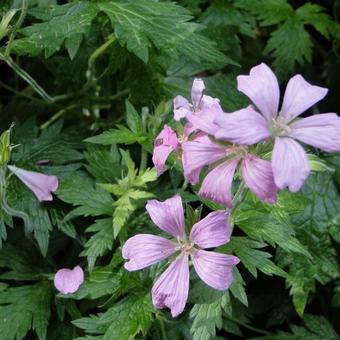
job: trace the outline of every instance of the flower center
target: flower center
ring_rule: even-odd
[[[195,244],[193,242],[187,243],[189,242],[183,242],[179,241],[178,244],[178,246],[174,249],[176,250],[187,254],[191,254],[194,249]]]
[[[291,133],[291,129],[283,118],[279,116],[275,119],[272,119],[271,123],[269,128],[273,136],[286,136],[290,134]]]

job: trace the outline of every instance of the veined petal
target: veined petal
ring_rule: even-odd
[[[203,92],[205,88],[205,86],[203,80],[201,79],[195,78],[197,79],[194,79],[191,92],[192,103],[194,107],[195,111],[199,109],[201,99],[202,99]]]
[[[213,142],[207,136],[203,136],[193,141],[187,141],[182,144],[183,155],[182,157],[183,161],[184,173],[185,177],[193,184],[196,184],[198,179],[197,172],[195,177],[191,176],[195,171],[202,168],[203,166],[211,164],[225,157],[227,154],[226,148]]]
[[[171,127],[165,124],[162,130],[156,138],[154,144],[155,148],[157,146],[163,145],[171,147],[174,149],[176,149],[180,146],[179,145],[178,139],[176,134],[172,129]]]
[[[193,225],[190,235],[190,239],[201,248],[210,248],[217,247],[229,242],[231,233],[231,228],[229,224],[229,214],[224,211],[215,211],[210,213],[204,218],[197,223]]]
[[[54,285],[57,290],[63,294],[67,294],[74,293],[77,291],[84,280],[84,273],[81,267],[77,266],[72,269],[73,270],[65,268],[58,270],[54,277]]]
[[[157,280],[152,288],[152,297],[153,305],[158,309],[167,307],[170,308],[172,316],[175,317],[182,313],[185,307],[187,301],[189,288],[189,272],[188,255],[181,254],[176,259]]]
[[[287,186],[291,192],[298,192],[305,180],[309,176],[310,170],[307,155],[302,146],[291,138],[285,137],[276,137],[272,157],[272,168],[275,182],[278,188],[282,189]]]
[[[214,98],[210,96],[204,95],[203,96],[201,100],[200,106],[201,110],[209,109],[211,107],[215,105],[220,103],[220,100],[218,98]]]
[[[238,258],[234,256],[230,255],[221,254],[216,252],[201,250],[196,250],[192,255],[192,259],[194,267],[199,277],[208,285],[218,290],[225,290],[229,288],[233,280],[232,271],[233,267],[240,262]]]
[[[148,212],[153,222],[162,230],[170,234],[175,237],[183,237],[185,233],[184,213],[183,211],[182,200],[179,195],[175,195],[175,196],[166,200],[162,202],[155,200],[149,200],[146,205],[146,209]]]
[[[277,193],[278,189],[275,184],[272,169],[271,163],[269,161],[263,160],[256,156],[252,155],[247,155],[242,162],[241,169],[242,175],[244,179],[246,184],[252,192],[254,192],[259,198],[265,202],[270,203],[276,203],[277,197]]]
[[[314,115],[310,117],[304,118],[292,124],[291,125],[292,131],[290,135],[304,143],[308,144],[325,151],[330,152],[335,152],[340,151],[340,117],[333,113],[326,113],[324,114],[320,114]]]
[[[221,204],[229,208],[231,208],[233,204],[232,201],[232,193],[231,191],[234,174],[239,160],[232,159],[224,162],[216,167],[208,173],[203,182],[198,195],[211,200],[219,204]]]
[[[176,96],[173,101],[174,109],[174,118],[177,122],[178,121],[182,118],[185,118],[188,113],[192,111],[191,110],[190,105],[188,100],[182,96]]]
[[[254,67],[250,70],[250,74],[247,76],[237,76],[238,90],[242,92],[249,97],[266,119],[268,121],[276,117],[278,110],[280,95],[279,85],[277,79],[275,75],[269,67],[263,63]]]
[[[127,270],[132,271],[138,270],[152,265],[163,260],[173,254],[175,251],[176,244],[162,237],[148,234],[137,234],[126,241],[122,249],[122,256],[125,260],[129,260],[123,265]]]
[[[284,117],[287,124],[289,122],[325,97],[328,91],[328,89],[317,86],[314,86],[308,83],[302,76],[298,74],[291,78],[288,83],[286,89],[281,110],[280,112],[280,116]]]
[[[232,113],[218,115],[214,121],[219,127],[215,134],[215,139],[225,140],[239,144],[248,145],[252,145],[271,136],[271,134],[267,126],[266,120],[250,106],[246,108]]]
[[[219,103],[220,102],[217,102],[208,107],[203,108],[201,111],[188,114],[186,118],[191,124],[194,128],[196,130],[200,130],[208,134],[213,135],[217,131],[218,127],[214,122],[215,118],[216,118],[223,113],[222,109]]]
[[[47,175],[40,173],[32,171],[28,171],[14,166],[8,165],[9,170],[15,174],[35,195],[39,201],[52,201],[53,199],[52,193],[56,191],[58,187],[59,183],[58,178],[55,176]]]

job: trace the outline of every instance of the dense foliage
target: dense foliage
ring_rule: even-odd
[[[192,186],[184,180],[182,166],[178,156],[172,154],[168,160],[168,171],[158,178],[151,159],[154,141],[166,122],[175,129],[180,127],[173,119],[173,99],[177,94],[188,98],[193,77],[204,79],[207,94],[220,98],[225,113],[237,110],[249,104],[248,98],[236,89],[236,76],[247,73],[252,66],[265,62],[274,69],[283,87],[291,75],[300,73],[310,82],[330,89],[328,96],[305,115],[338,110],[340,57],[339,1],[237,0],[181,0],[177,1],[135,0],[60,1],[54,0],[3,0],[0,5],[0,123],[1,142],[0,147],[0,268],[0,338],[5,339],[203,339],[337,339],[339,331],[340,283],[339,253],[340,231],[340,155],[335,153],[324,153],[312,147],[306,147],[313,171],[298,194],[281,189],[276,205],[265,204],[248,191],[232,213],[233,236],[227,245],[220,247],[220,251],[235,255],[242,261],[233,270],[234,282],[226,292],[215,291],[192,274],[189,297],[184,313],[173,319],[168,311],[154,309],[150,296],[150,290],[155,279],[164,268],[165,262],[137,272],[128,272],[123,266],[122,247],[128,238],[139,233],[158,233],[145,210],[146,201],[152,197],[162,201],[179,193],[185,203],[187,219],[196,221],[198,212],[203,216],[222,207],[198,195],[199,185]],[[59,177],[59,185],[52,202],[39,202],[32,192],[15,176],[4,176],[4,166],[8,162],[18,167]],[[85,281],[75,294],[62,295],[53,286],[54,273],[61,268],[72,268],[78,264],[85,270]],[[6,153],[10,142],[11,154]]]

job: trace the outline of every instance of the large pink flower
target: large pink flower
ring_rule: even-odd
[[[152,220],[160,229],[173,236],[175,240],[171,241],[162,237],[148,234],[139,234],[130,238],[124,245],[122,251],[123,258],[129,261],[125,263],[125,268],[130,271],[138,270],[159,262],[172,255],[177,254],[170,266],[162,273],[152,288],[152,298],[155,308],[169,307],[174,318],[183,311],[188,297],[189,285],[189,255],[199,277],[208,285],[218,290],[227,290],[233,281],[232,268],[240,261],[237,257],[204,250],[203,249],[216,247],[229,242],[231,231],[228,221],[228,214],[223,211],[216,211],[211,213],[192,227],[189,237],[185,235],[185,226],[184,215],[181,197],[177,195],[162,202],[155,200],[148,201],[146,208]]]
[[[317,114],[307,118],[295,119],[301,114],[326,96],[327,89],[309,84],[300,74],[289,79],[280,112],[279,108],[280,94],[277,78],[268,66],[263,63],[252,68],[249,75],[238,77],[238,89],[249,97],[257,108],[257,112],[252,106],[230,114],[219,115],[214,121],[219,127],[214,136],[218,139],[245,145],[251,145],[264,140],[272,136],[275,140],[272,158],[272,165],[275,182],[279,188],[287,187],[294,192],[299,190],[310,173],[310,169],[306,152],[296,140],[330,152],[340,151],[340,118],[334,113]]]
[[[262,200],[268,203],[275,203],[277,198],[277,188],[274,181],[271,165],[269,161],[263,160],[257,156],[248,152],[247,147],[234,145],[223,145],[213,141],[208,136],[202,136],[193,140],[182,143],[184,173],[187,179],[193,184],[198,183],[200,171],[203,167],[208,165],[210,168],[208,173],[202,183],[199,195],[230,208],[233,206],[232,193],[232,184],[235,172],[239,165],[244,180],[249,189],[257,195]]]
[[[40,173],[32,171],[28,171],[14,166],[8,165],[9,170],[15,174],[35,195],[39,201],[52,201],[53,199],[52,193],[56,191],[58,187],[59,182],[56,176],[47,175]]]

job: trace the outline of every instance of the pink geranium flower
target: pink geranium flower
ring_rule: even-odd
[[[75,293],[83,282],[84,280],[84,273],[81,267],[77,266],[72,269],[70,269],[64,268],[57,271],[54,278],[54,284],[57,290],[63,294],[68,294]]]
[[[207,136],[204,135],[193,140],[185,142],[182,146],[183,152],[183,164],[185,177],[194,185],[198,182],[201,169],[208,164],[211,167],[202,184],[198,195],[230,208],[233,206],[232,195],[232,184],[235,172],[239,165],[241,173],[246,185],[262,200],[268,203],[275,203],[277,199],[277,188],[274,182],[272,170],[270,162],[262,159],[255,155],[251,154],[245,146],[229,145],[223,145],[213,141]]]
[[[310,173],[310,168],[306,152],[296,140],[308,144],[325,151],[331,152],[340,151],[340,118],[334,113],[317,114],[307,118],[295,119],[301,114],[326,96],[328,89],[309,84],[301,75],[296,75],[289,80],[283,100],[280,112],[279,109],[280,94],[278,81],[275,75],[268,66],[263,63],[252,68],[249,75],[237,77],[238,89],[249,97],[257,108],[258,112],[252,106],[230,114],[219,115],[214,122],[220,127],[215,134],[216,138],[239,144],[251,145],[274,136],[275,140],[272,158],[272,165],[275,182],[280,189],[287,186],[291,192],[295,192],[299,190]]]
[[[124,245],[122,251],[123,258],[129,261],[125,263],[125,268],[130,271],[134,271],[147,267],[165,259],[176,253],[176,257],[155,283],[152,289],[152,298],[155,308],[169,307],[173,318],[183,312],[188,297],[189,285],[189,256],[198,275],[206,284],[218,290],[227,290],[233,281],[232,269],[240,260],[236,257],[202,249],[217,247],[230,241],[231,229],[228,222],[228,214],[223,211],[216,211],[211,213],[192,227],[189,237],[186,237],[184,215],[181,197],[177,195],[162,202],[155,200],[148,201],[146,208],[153,222],[163,231],[173,236],[175,240],[171,241],[163,237],[147,234],[138,234],[130,238]]]
[[[8,165],[8,169],[16,175],[35,195],[39,201],[52,201],[53,199],[52,193],[56,191],[58,187],[59,182],[56,176],[47,175],[40,173],[32,171],[28,171],[14,166]]]

